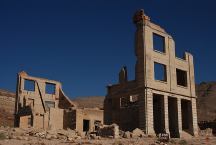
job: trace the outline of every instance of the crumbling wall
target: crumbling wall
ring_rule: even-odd
[[[179,114],[177,122],[179,128],[177,132],[171,129],[173,134],[180,134],[184,131],[186,131],[184,127],[185,119],[185,114],[188,113],[190,119],[189,128],[191,135],[197,136],[198,134],[196,99],[195,88],[194,71],[193,56],[189,53],[186,52],[183,58],[176,57],[175,52],[175,43],[172,37],[164,29],[150,21],[150,17],[146,16],[143,10],[139,10],[134,14],[133,20],[136,27],[135,38],[135,54],[137,58],[135,69],[135,80],[129,81],[127,79],[127,75],[125,67],[119,72],[119,83],[107,86],[107,95],[104,102],[105,115],[104,115],[105,123],[111,124],[114,123],[118,124],[121,129],[127,130],[131,130],[134,124],[124,120],[130,120],[132,117],[136,123],[136,127],[144,130],[146,134],[154,135],[160,133],[169,133],[169,113],[168,97],[173,97],[177,99],[177,103],[175,112],[169,112]],[[121,99],[127,96],[135,95],[134,94],[139,96],[138,105],[133,111],[128,108],[121,107]],[[181,108],[181,100],[188,100],[190,103],[189,109],[185,111],[185,110]],[[160,104],[156,103],[159,102],[153,98],[155,94],[159,95]]]
[[[140,112],[139,103],[140,97],[141,95],[140,88],[136,87],[136,82],[134,81],[128,81],[127,83],[123,83],[116,85],[111,86],[107,88],[108,92],[108,94],[105,99],[104,104],[104,120],[105,124],[110,124],[114,123],[118,124],[120,129],[126,131],[131,131],[139,127],[139,117]],[[135,98],[136,96],[136,100],[133,100],[133,96]]]
[[[50,128],[54,128],[58,129],[63,128],[64,110],[62,109],[76,107],[63,92],[61,88],[61,83],[56,81],[40,78],[29,76],[26,72],[22,72],[18,74],[17,91],[15,110],[15,126],[18,126],[24,128],[31,126],[35,127],[36,128],[41,128],[45,129]]]
[[[65,129],[69,128],[75,130],[76,128],[76,119],[77,121],[76,114],[76,110],[66,109],[64,111],[63,128]]]
[[[76,106],[64,93],[60,87],[59,94],[59,108],[66,109],[72,107],[76,108]]]

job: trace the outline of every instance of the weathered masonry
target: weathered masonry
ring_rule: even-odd
[[[40,78],[29,76],[26,72],[22,72],[18,74],[17,83],[17,90],[15,106],[15,127],[26,128],[31,127],[45,129],[66,129],[68,128],[76,130],[80,132],[87,131],[93,131],[97,126],[97,122],[103,123],[103,110],[86,108],[80,109],[66,96],[62,90],[61,83],[56,81]],[[88,120],[88,123],[84,122]]]
[[[193,56],[189,53],[186,52],[184,58],[177,58],[175,55],[175,43],[172,37],[161,27],[151,22],[149,17],[145,15],[143,9],[135,13],[133,20],[136,26],[135,41],[135,53],[137,58],[135,72],[135,80],[128,81],[127,76],[127,71],[126,66],[122,68],[119,74],[119,84],[111,85],[106,88],[108,92],[104,102],[104,120],[105,124],[117,123],[122,130],[132,130],[136,128],[141,128],[148,134],[154,135],[160,133],[169,133],[171,137],[180,137],[185,132],[195,136],[198,134],[197,115],[195,87],[194,73]]]
[[[22,128],[26,128],[30,126],[32,126],[36,128],[41,128],[46,129],[50,128],[61,129],[65,126],[66,127],[70,126],[64,120],[64,109],[67,109],[75,107],[75,105],[71,102],[67,96],[65,96],[61,88],[61,84],[59,82],[45,79],[28,76],[26,72],[22,72],[18,74],[18,76],[17,91],[15,111],[15,126],[18,126]]]

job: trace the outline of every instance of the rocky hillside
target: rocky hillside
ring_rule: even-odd
[[[14,123],[13,119],[14,121],[14,115],[13,117],[15,102],[15,93],[10,92],[5,90],[0,89],[0,126],[13,126]]]
[[[196,86],[196,90],[198,98],[197,104],[198,110],[198,120],[201,121],[211,121],[216,119],[216,82],[207,82],[209,83],[204,82]]]

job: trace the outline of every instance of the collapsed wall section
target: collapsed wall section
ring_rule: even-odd
[[[64,120],[64,109],[67,109],[76,107],[63,92],[61,88],[61,84],[59,82],[51,80],[41,78],[33,77],[26,74],[28,73],[22,72],[18,74],[17,90],[15,106],[15,126],[18,127],[24,128],[31,127],[46,129],[51,128],[58,129],[62,129],[64,125],[63,126]]]

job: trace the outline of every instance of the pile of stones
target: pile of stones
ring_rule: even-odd
[[[70,129],[64,130],[49,130],[35,129],[31,128],[25,129],[18,128],[0,127],[0,133],[5,135],[5,139],[10,139],[27,140],[31,140],[32,137],[36,137],[38,138],[52,140],[50,139],[55,139],[66,140],[71,141],[76,139],[80,139],[82,138],[80,134],[79,133],[75,131]]]
[[[120,131],[120,137],[129,139],[130,138],[138,138],[147,137],[145,133],[144,135],[144,132],[141,130],[137,128],[135,129],[131,132],[127,131],[126,132]]]
[[[56,139],[66,141],[72,141],[82,139],[101,139],[102,137],[105,138],[124,138],[128,139],[133,138],[138,138],[147,137],[142,130],[141,130],[137,128],[132,131],[133,132],[126,131],[126,132],[119,130],[119,127],[115,124],[111,124],[113,125],[108,125],[101,127],[98,132],[94,133],[86,133],[84,132],[80,133],[74,130],[69,129],[65,130],[62,129],[58,130],[47,130],[30,128],[26,129],[17,128],[1,127],[0,128],[0,134],[4,134],[5,138],[5,139],[9,139],[26,140],[28,141],[32,139],[33,138],[45,139],[50,140]]]

